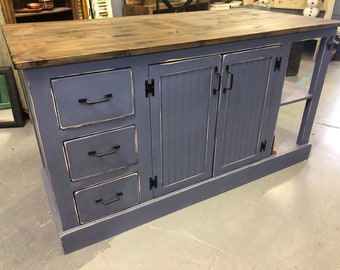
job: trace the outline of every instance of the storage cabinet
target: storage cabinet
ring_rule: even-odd
[[[41,43],[49,45],[50,50],[36,53],[36,47],[20,46],[23,28],[17,25],[4,25],[3,30],[15,64],[19,70],[28,98],[43,163],[42,175],[65,252],[69,252],[135,227],[146,222],[221,193],[307,159],[311,148],[308,141],[332,46],[330,42],[336,33],[338,22],[259,11],[234,9],[227,15],[222,11],[117,18],[109,21],[94,21],[60,22],[43,25],[34,33],[34,24],[27,24],[25,31],[31,30],[31,39],[25,41],[27,45]],[[297,89],[284,82],[292,42],[321,36],[320,48],[312,81],[312,89],[302,97],[281,101],[283,91]],[[281,148],[277,155],[270,155],[280,105],[302,100],[306,103],[298,141],[290,141],[290,148]],[[53,29],[57,34],[52,42],[43,38]],[[70,47],[60,50],[66,39]],[[228,25],[228,31],[221,29],[221,25]]]
[[[158,179],[158,185],[154,192],[155,197],[176,190],[208,178],[233,170],[270,155],[274,134],[274,126],[268,125],[267,116],[276,112],[271,103],[271,96],[274,90],[275,75],[280,63],[280,46],[231,53],[155,65],[149,66],[149,80],[154,88],[154,96],[150,94],[151,114],[151,123],[153,152],[153,175]]]
[[[76,181],[99,174],[103,174],[109,171],[121,168],[137,162],[137,140],[135,128],[133,125],[115,130],[70,140],[64,142],[64,146],[68,169],[72,181]]]
[[[221,96],[218,112],[215,159],[215,176],[245,165],[270,155],[274,132],[274,127],[268,124],[268,115],[275,113],[271,99],[272,94],[275,89],[275,77],[279,68],[280,62],[280,47],[271,47],[267,48],[227,54],[223,56]]]
[[[212,175],[213,154],[214,146],[214,129],[216,117],[218,98],[215,91],[219,90],[219,77],[221,62],[221,55],[213,56],[153,65],[149,66],[149,76],[154,85],[154,96],[150,95],[152,147],[153,177],[157,177],[158,185],[154,192],[155,196],[170,192],[208,178]]]
[[[132,174],[132,175],[107,182],[91,187],[74,192],[74,196],[78,214],[80,224],[82,224],[108,215],[135,205],[139,203],[139,187],[137,174]]]
[[[60,128],[63,129],[100,122],[106,121],[134,114],[133,88],[132,77],[132,71],[129,69],[121,69],[123,70],[105,71],[95,73],[78,75],[52,79],[52,90]]]
[[[45,126],[49,126],[48,131],[51,135],[40,133],[40,145],[43,150],[43,161],[45,168],[49,168],[47,184],[60,191],[54,193],[61,221],[61,230],[67,230],[113,214],[119,211],[138,204],[141,200],[139,162],[140,158],[147,160],[139,152],[139,133],[144,129],[136,127],[136,122],[134,84],[132,68],[127,68],[119,64],[120,68],[106,67],[102,69],[98,67],[86,71],[70,66],[63,66],[48,71],[42,79],[37,69],[27,73],[30,83],[30,87],[37,89],[47,89],[51,91],[31,91],[29,97],[41,104],[40,109],[35,110],[36,121]]]

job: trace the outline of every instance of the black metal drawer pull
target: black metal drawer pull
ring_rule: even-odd
[[[109,101],[112,97],[112,94],[109,94],[105,95],[103,99],[98,100],[94,101],[90,101],[87,99],[80,99],[78,100],[80,104],[81,103],[85,103],[89,105],[91,105],[105,102]]]
[[[120,148],[120,145],[115,145],[117,146],[113,146],[111,151],[106,152],[102,153],[97,153],[96,151],[92,151],[88,152],[88,155],[93,156],[99,157],[103,157],[109,155],[111,155],[117,153],[117,152]]]
[[[110,200],[106,201],[100,198],[99,198],[94,201],[97,203],[102,203],[103,205],[107,205],[120,200],[120,199],[123,195],[123,193],[121,192],[117,193],[116,193],[114,198]]]

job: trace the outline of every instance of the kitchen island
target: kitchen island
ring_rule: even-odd
[[[244,9],[227,11],[209,11],[116,18],[110,19],[36,23],[1,26],[15,67],[19,70],[28,101],[43,164],[42,175],[64,250],[67,253],[122,232],[307,159],[311,149],[309,139],[336,32],[338,21]],[[309,90],[284,82],[291,45],[295,41],[320,38],[321,42]],[[287,142],[274,154],[272,150],[279,108],[295,102],[303,102],[305,106],[299,133],[296,138]]]

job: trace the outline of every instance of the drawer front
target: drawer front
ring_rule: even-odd
[[[52,87],[59,124],[62,129],[79,126],[92,123],[101,122],[134,114],[132,71],[129,69],[102,72],[55,79],[52,80]]]
[[[137,162],[137,141],[135,128],[134,126],[130,126],[124,128],[93,135],[64,142],[64,146],[66,157],[71,179],[75,181],[112,171],[135,163]]]
[[[80,223],[82,224],[111,214],[135,205],[139,203],[139,191],[138,178],[137,173],[129,176],[92,187],[75,192],[74,195]]]

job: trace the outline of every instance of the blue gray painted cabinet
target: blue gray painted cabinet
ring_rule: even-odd
[[[208,45],[166,50],[123,57],[115,57],[31,68],[22,68],[20,72],[27,96],[43,163],[42,176],[65,253],[81,248],[177,210],[226,191],[302,161],[308,158],[311,146],[308,142],[329,59],[331,47],[327,43],[335,36],[335,23],[323,27],[307,28],[271,36],[269,32],[264,33],[262,38],[247,38]],[[277,155],[271,155],[271,145],[273,141],[291,43],[316,37],[322,38],[310,89],[301,102],[305,102],[305,109],[299,134],[288,149],[281,148]]]
[[[219,76],[221,64],[221,55],[206,56],[149,66],[149,74],[150,80],[154,80],[155,88],[155,95],[150,98],[151,117],[152,151],[153,174],[159,182],[157,186],[153,191],[155,196],[174,191],[212,176],[214,142],[218,95],[213,91],[219,88]]]
[[[277,104],[271,104],[269,98],[275,90],[275,75],[279,73],[275,69],[275,61],[280,58],[280,47],[276,46],[227,54],[223,56],[222,73],[222,94],[219,106],[217,130],[216,134],[215,167],[214,175],[217,175],[243,166],[270,155],[274,134],[269,135],[264,131],[267,129],[273,130],[266,120],[266,116],[277,113]]]

